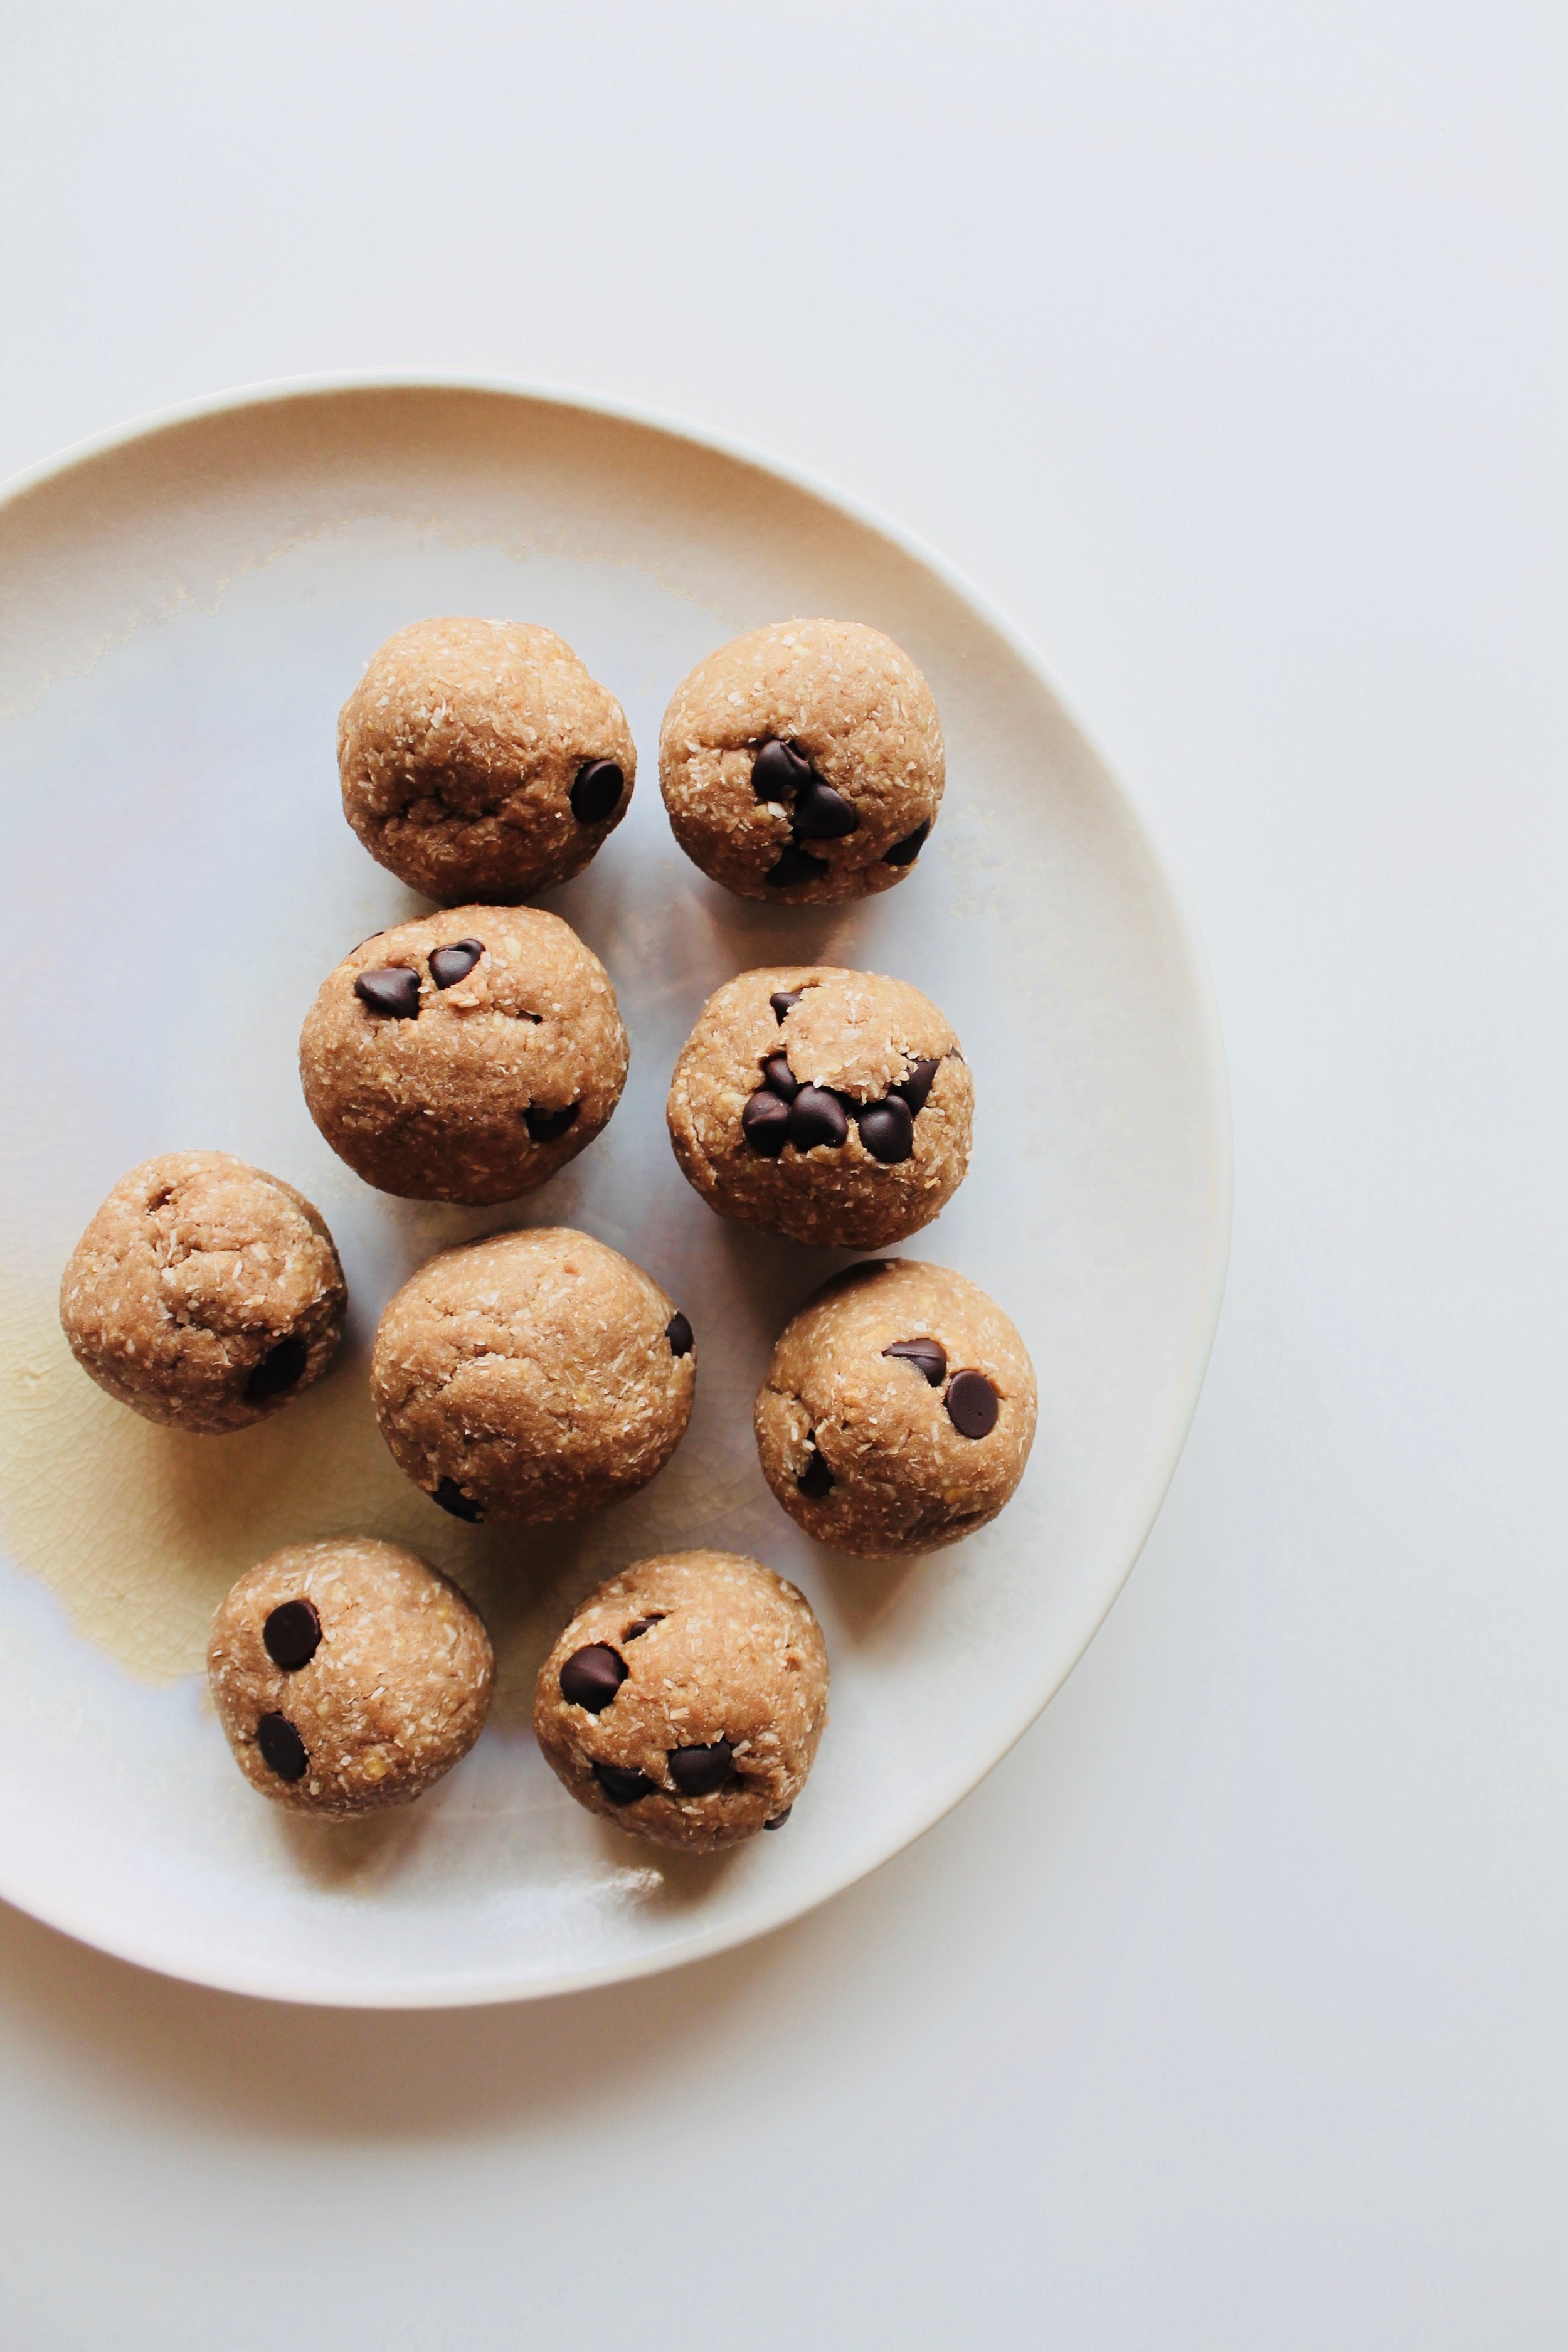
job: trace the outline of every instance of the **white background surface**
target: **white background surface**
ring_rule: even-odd
[[[1550,677],[1563,603],[1553,327],[1560,121],[1548,11],[1521,5],[1041,6],[300,6],[9,9],[0,102],[0,470],[156,404],[250,377],[373,364],[467,368],[577,383],[698,416],[810,464],[936,542],[1032,635],[1173,855],[1206,931],[1227,1024],[1237,1118],[1237,1212],[1230,1294],[1204,1405],[1161,1525],[1110,1621],[1047,1717],[960,1812],[872,1882],[774,1939],[677,1976],[531,2010],[396,2019],[279,2011],[144,1979],[10,1915],[0,1921],[0,2334],[9,2347],[520,2344],[1155,2347],[1535,2352],[1565,2340],[1565,1620],[1561,1499],[1563,712]]]

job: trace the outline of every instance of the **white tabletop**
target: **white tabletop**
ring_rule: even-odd
[[[1205,1401],[1162,1521],[1113,1615],[1049,1713],[960,1811],[875,1879],[783,1935],[674,1976],[532,2008],[397,2018],[277,2009],[158,1981],[0,1914],[0,2339],[16,2351],[553,2344],[1114,2347],[1116,2352],[1547,2352],[1567,2331],[1563,1812],[1568,1603],[1561,1533],[1563,710],[1551,683],[1563,610],[1552,21],[1525,3],[1007,6],[815,0],[752,12],[698,0],[206,6],[14,10],[0,100],[0,472],[137,413],[241,380],[376,364],[557,380],[692,416],[808,464],[935,542],[1030,634],[1172,852],[1208,938],[1226,1024],[1237,1111],[1237,1210],[1230,1291]]]

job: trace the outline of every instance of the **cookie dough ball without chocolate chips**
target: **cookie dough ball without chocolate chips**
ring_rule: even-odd
[[[961,1182],[967,1168],[973,1123],[973,1082],[952,1030],[936,1006],[906,982],[829,967],[784,967],[746,972],[720,989],[707,1003],[676,1066],[666,1111],[676,1156],[687,1179],[719,1214],[813,1246],[877,1247],[903,1239],[934,1219]]]
[[[444,904],[512,901],[570,878],[584,868],[628,808],[637,757],[622,708],[563,641],[543,626],[450,616],[418,623],[397,633],[375,655],[339,717],[338,751],[344,814],[371,855],[410,887]]]
[[[580,1804],[660,1844],[712,1852],[783,1825],[806,1780],[826,1717],[827,1663],[821,1630],[803,1593],[758,1562],[741,1555],[700,1549],[643,1560],[592,1592],[563,1633],[539,1675],[533,1715],[538,1741],[551,1766]]]
[[[681,847],[706,874],[742,896],[799,904],[838,903],[889,888],[910,872],[935,821],[945,782],[943,747],[935,705],[921,672],[892,639],[861,623],[799,619],[759,628],[710,655],[679,688],[663,719],[659,780],[672,826]]]
[[[445,1252],[422,1268],[391,1300],[378,1326],[371,1370],[372,1399],[384,1438],[401,1469],[439,1506],[458,1518],[536,1524],[581,1516],[640,1489],[663,1467],[683,1436],[695,1399],[696,1360],[691,1325],[659,1286],[632,1262],[578,1231],[542,1228],[497,1235]]]
[[[1017,1489],[1037,1427],[1037,1388],[1031,1360],[1012,1321],[975,1286],[956,1272],[915,1262],[895,1261],[849,1269],[814,1295],[781,1335],[755,1404],[755,1429],[762,1467],[778,1501],[816,1540],[868,1559],[898,1558],[953,1543],[994,1518]]]
[[[620,1099],[629,1051],[613,986],[604,967],[563,919],[539,909],[470,906],[396,926],[357,947],[324,981],[300,1033],[300,1067],[307,1106],[328,1143],[366,1182],[402,1197],[484,1205],[515,1198],[546,1181],[600,1132]]]
[[[291,1811],[340,1820],[413,1801],[452,1768],[472,1748],[486,1720],[495,1675],[490,1643],[480,1618],[458,1589],[413,1552],[385,1542],[348,1537],[276,1552],[240,1579],[216,1613],[208,1647],[208,1675],[217,1712],[239,1767],[255,1788]]]
[[[348,1301],[342,1268],[327,1225],[309,1201],[284,1181],[223,1152],[176,1152],[157,1156],[123,1176],[95,1214],[66,1266],[60,1290],[61,1324],[77,1360],[100,1386],[148,1420],[202,1434],[227,1433],[270,1417],[328,1370],[340,1344]]]

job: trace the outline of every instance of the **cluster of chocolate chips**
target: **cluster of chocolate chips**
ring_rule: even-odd
[[[558,1679],[565,1702],[598,1717],[613,1703],[629,1671],[624,1659],[610,1644],[599,1643],[582,1646],[564,1662]],[[700,1798],[720,1789],[732,1775],[734,1751],[727,1739],[679,1748],[667,1751],[666,1766],[676,1794]],[[641,1769],[594,1760],[591,1769],[606,1799],[617,1807],[629,1805],[658,1790],[660,1784]],[[626,1643],[637,1638],[663,1618],[662,1611],[637,1620],[620,1637]],[[782,1815],[765,1827],[778,1827],[785,1816]]]
[[[374,1014],[390,1019],[417,1019],[420,1010],[420,985],[417,973],[409,967],[384,967],[359,973],[354,983],[354,993]],[[437,990],[447,990],[466,978],[485,953],[484,943],[470,937],[432,950],[427,961],[431,978]]]
[[[410,967],[385,967],[361,972],[354,981],[354,993],[375,1015],[394,1019],[417,1019],[422,1005],[418,973]],[[444,992],[466,978],[485,953],[484,943],[471,937],[431,950],[428,960],[429,973],[437,989]],[[522,1114],[531,1140],[540,1143],[553,1141],[568,1131],[577,1118],[579,1106],[574,1102],[558,1109],[531,1103]],[[609,762],[599,762],[617,776],[621,773]],[[524,1015],[537,1022],[539,1014]]]
[[[1000,1399],[988,1376],[973,1369],[961,1370],[949,1380],[947,1353],[939,1341],[927,1336],[894,1342],[882,1351],[884,1358],[910,1363],[933,1390],[947,1386],[943,1402],[950,1421],[960,1434],[975,1442],[987,1436],[997,1423]],[[834,1474],[816,1445],[815,1435],[805,1466],[796,1477],[796,1489],[810,1499],[823,1499],[835,1486]]]
[[[934,1390],[947,1383],[944,1403],[949,1418],[960,1434],[973,1441],[990,1434],[999,1415],[999,1397],[989,1377],[975,1370],[962,1370],[948,1380],[946,1353],[940,1342],[929,1336],[893,1343],[882,1351],[885,1358],[910,1363]]]
[[[319,1615],[310,1601],[299,1599],[281,1603],[268,1615],[263,1627],[263,1643],[273,1664],[285,1673],[296,1672],[312,1660],[323,1635]],[[257,1727],[258,1746],[264,1761],[274,1774],[289,1783],[302,1780],[309,1767],[308,1752],[295,1726],[279,1711],[261,1715]]]
[[[788,1142],[803,1152],[821,1144],[837,1150],[847,1142],[852,1118],[867,1150],[882,1164],[895,1165],[908,1159],[914,1150],[914,1121],[926,1103],[940,1064],[938,1058],[921,1059],[884,1097],[864,1104],[841,1092],[797,1081],[784,1053],[763,1059],[761,1084],[749,1098],[742,1114],[742,1131],[747,1146],[760,1156],[777,1158]],[[781,1023],[799,995],[781,992],[770,1000]]]
[[[752,787],[759,801],[790,808],[792,835],[765,877],[771,887],[790,887],[821,879],[828,871],[827,863],[803,845],[808,842],[843,838],[859,829],[860,816],[852,802],[816,773],[808,756],[795,744],[770,737],[759,745],[752,763]],[[904,867],[916,859],[931,828],[924,823],[884,853],[883,863]]]
[[[826,862],[802,846],[805,841],[842,838],[858,829],[858,813],[847,799],[816,774],[807,757],[793,744],[769,738],[759,746],[752,766],[752,788],[759,801],[791,807],[792,836],[766,877],[770,886],[786,887],[820,879],[829,871]]]
[[[417,1019],[420,1012],[420,985],[417,972],[410,967],[384,967],[361,972],[354,981],[354,992],[372,1013],[388,1019]],[[431,978],[437,990],[447,990],[467,976],[485,952],[483,943],[472,939],[468,939],[432,950],[428,961]]]

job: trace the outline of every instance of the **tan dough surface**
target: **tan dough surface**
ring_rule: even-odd
[[[563,919],[540,909],[469,905],[401,924],[362,943],[324,980],[303,1025],[299,1050],[301,1082],[311,1116],[331,1147],[365,1181],[401,1197],[487,1204],[515,1198],[548,1180],[601,1131],[618,1102],[628,1067],[628,1045],[614,990],[604,966]],[[404,1018],[376,1011],[354,992],[358,978],[385,970],[412,971],[419,980],[418,1016]],[[470,939],[485,950],[466,975],[443,988],[431,976],[431,952]],[[532,1139],[525,1114],[563,1112],[575,1106],[571,1125],[555,1139]]]
[[[60,1321],[78,1363],[110,1394],[150,1420],[205,1435],[238,1431],[276,1413],[326,1370],[339,1347],[348,1300],[342,1268],[326,1223],[311,1204],[284,1181],[222,1152],[171,1152],[146,1161],[120,1179],[90,1222],[65,1267],[59,1293]]]
[[[810,618],[777,623],[752,631],[707,656],[679,687],[665,714],[660,739],[660,786],[679,845],[705,873],[742,895],[791,904],[843,902],[890,887],[911,870],[911,864],[889,865],[886,853],[936,820],[946,774],[941,729],[930,688],[911,659],[883,633],[859,623]],[[859,820],[855,831],[837,839],[809,839],[802,845],[826,868],[821,876],[790,887],[769,882],[768,874],[792,837],[791,803],[758,799],[752,774],[757,747],[768,738],[793,743],[825,783],[849,802]]]
[[[495,1676],[490,1641],[478,1614],[456,1586],[410,1549],[366,1538],[337,1538],[277,1551],[241,1577],[215,1613],[207,1652],[208,1678],[220,1721],[241,1769],[257,1790],[289,1810],[338,1820],[410,1801],[437,1781],[472,1747],[485,1723]],[[264,1643],[265,1622],[281,1604],[303,1601],[314,1608],[321,1641],[309,1661],[289,1672],[275,1664]],[[298,1735],[309,1759],[302,1778],[284,1780],[269,1768],[258,1745],[258,1722],[280,1714]]]
[[[818,1290],[787,1326],[776,1345],[754,1409],[761,1466],[778,1501],[814,1539],[874,1559],[920,1552],[956,1541],[993,1519],[1013,1496],[1026,1466],[1036,1428],[1037,1386],[1031,1360],[1013,1323],[980,1289],[960,1274],[934,1265],[902,1260],[850,1269]],[[995,1425],[978,1440],[961,1434],[943,1405],[949,1382],[963,1370],[984,1374],[1000,1400]],[[897,1342],[933,1339],[946,1356],[946,1373],[934,1388],[913,1363],[883,1353]],[[832,1491],[816,1499],[798,1487],[816,1453],[833,1476]]]
[[[675,1154],[687,1179],[720,1215],[815,1246],[879,1247],[906,1238],[939,1214],[968,1168],[974,1087],[953,1031],[939,1010],[919,990],[899,980],[826,966],[794,966],[752,971],[723,985],[708,1002],[677,1062],[666,1110]],[[913,1154],[896,1165],[884,1165],[863,1145],[853,1117],[844,1144],[799,1150],[790,1142],[776,1160],[760,1156],[745,1141],[742,1121],[747,1102],[763,1083],[763,1062],[783,1053],[796,1081],[847,1095],[861,1105],[878,1100],[926,1058],[940,1062],[926,1103],[913,1121]],[[802,1000],[780,1022],[769,1000],[774,993],[799,992]]]
[[[535,1732],[547,1760],[579,1803],[660,1844],[711,1851],[740,1843],[788,1811],[804,1789],[826,1718],[828,1664],[820,1626],[801,1591],[754,1559],[726,1551],[695,1550],[644,1559],[596,1589],[578,1609],[539,1672],[534,1715]],[[614,1650],[627,1671],[611,1702],[597,1714],[568,1702],[561,1688],[561,1670],[577,1651],[601,1643]],[[731,1767],[721,1785],[700,1796],[683,1796],[670,1778],[670,1751],[721,1742],[731,1746]],[[595,1762],[645,1774],[656,1786],[632,1802],[615,1804],[593,1769]]]
[[[621,707],[563,640],[545,627],[505,621],[442,616],[416,624],[394,635],[375,654],[339,717],[338,751],[344,814],[371,855],[405,883],[439,902],[510,901],[568,879],[585,866],[626,812],[635,778],[637,752]],[[619,803],[605,817],[585,825],[573,814],[569,795],[580,768],[596,759],[615,761],[626,779]]]
[[[448,1480],[474,1516],[533,1524],[578,1517],[641,1488],[664,1466],[686,1430],[695,1394],[696,1350],[675,1354],[669,1334],[676,1304],[644,1271],[603,1244],[570,1228],[537,1228],[490,1237],[443,1253],[419,1270],[389,1302],[378,1328],[372,1362],[372,1396],[383,1434],[400,1468],[428,1495]]]

